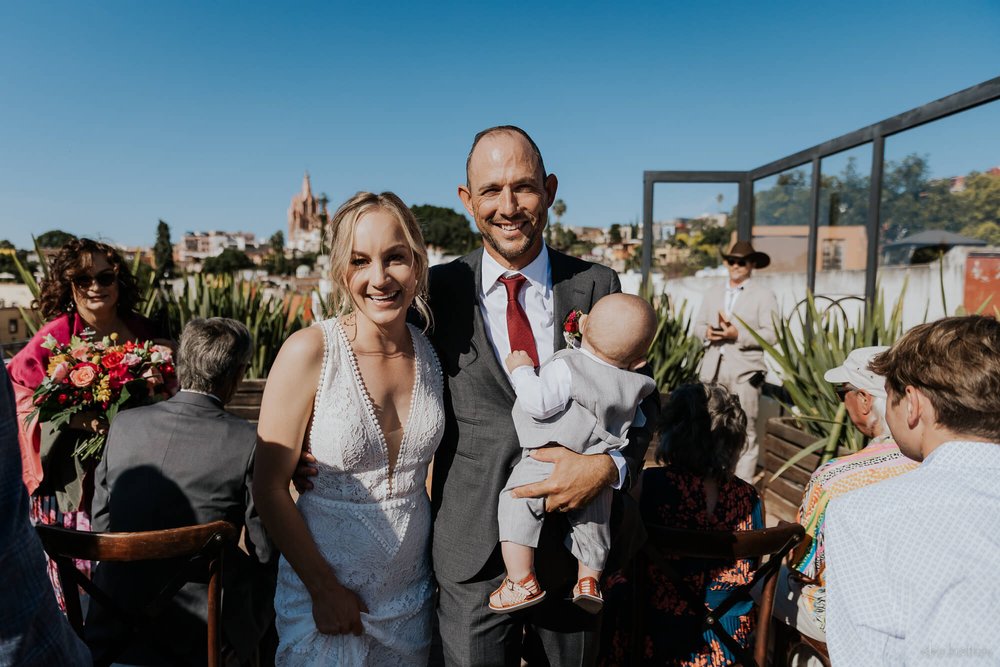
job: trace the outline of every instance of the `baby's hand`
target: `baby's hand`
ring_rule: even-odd
[[[514,350],[506,357],[505,362],[508,372],[513,373],[516,368],[523,366],[533,367],[534,364],[530,356],[524,350]]]

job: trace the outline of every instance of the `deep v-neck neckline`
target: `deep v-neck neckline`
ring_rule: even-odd
[[[409,410],[405,421],[400,419],[402,431],[399,446],[397,450],[395,460],[391,460],[388,444],[383,427],[377,416],[375,406],[361,372],[357,356],[347,336],[346,331],[338,318],[335,322],[343,344],[346,349],[355,379],[355,384],[368,413],[371,423],[378,437],[384,462],[388,487],[388,496],[392,496],[395,486],[393,482],[397,467],[407,442],[414,411],[418,387],[420,380],[419,366],[417,358],[417,341],[410,324],[406,324],[407,330],[410,336],[413,353],[413,386],[411,392]]]

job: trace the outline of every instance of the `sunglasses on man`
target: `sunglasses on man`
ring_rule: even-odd
[[[92,284],[96,282],[96,284],[102,287],[108,287],[115,283],[118,274],[113,270],[109,269],[100,272],[96,275],[82,274],[77,275],[72,278],[72,283],[77,289],[84,290],[90,288]]]
[[[844,402],[847,394],[853,391],[856,391],[856,388],[849,384],[842,384],[837,386],[834,390],[840,402]]]
[[[728,258],[724,258],[727,264],[734,265],[742,267],[748,265],[748,260],[741,258],[730,258],[726,257]]]

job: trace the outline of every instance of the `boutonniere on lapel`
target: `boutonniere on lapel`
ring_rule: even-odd
[[[568,314],[563,323],[563,333],[564,339],[568,347],[573,348],[578,348],[582,335],[580,331],[580,321],[584,314],[580,309],[574,309]]]

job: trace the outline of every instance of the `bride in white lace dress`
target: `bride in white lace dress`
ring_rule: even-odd
[[[266,527],[282,553],[275,604],[279,638],[278,665],[426,665],[431,633],[430,509],[425,487],[428,465],[443,433],[442,375],[435,353],[423,333],[405,321],[410,305],[426,310],[427,257],[418,225],[409,210],[394,194],[359,193],[339,208],[332,221],[331,268],[337,316],[294,334],[285,342],[270,373],[262,401],[253,487],[254,497]],[[293,502],[288,487],[304,445],[318,460],[314,488]]]

